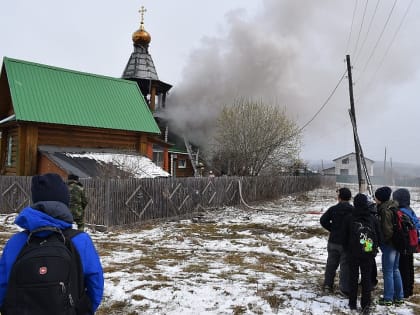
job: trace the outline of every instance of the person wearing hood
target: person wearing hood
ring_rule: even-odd
[[[413,295],[414,281],[414,276],[413,253],[407,253],[405,254],[400,254],[399,266],[399,270],[401,275],[404,293],[404,297],[407,298]],[[419,232],[420,230],[420,223],[415,212],[411,209],[410,204],[410,194],[408,190],[404,188],[400,188],[393,192],[392,196],[393,200],[397,201],[399,205],[400,210],[404,213],[408,215],[413,223],[416,227]]]
[[[2,308],[6,297],[9,279],[14,263],[25,244],[28,238],[29,233],[39,228],[48,226],[62,230],[70,229],[72,226],[73,218],[69,208],[69,192],[67,186],[58,174],[48,173],[49,174],[33,176],[31,181],[32,205],[23,209],[16,218],[14,223],[25,230],[17,233],[9,239],[4,248],[0,261],[0,308]],[[99,306],[103,296],[104,282],[103,271],[98,254],[89,235],[83,232],[81,232],[74,236],[71,240],[80,257],[84,277],[84,281],[86,292],[92,306],[93,314]],[[37,233],[50,233],[52,232],[41,231]]]
[[[382,238],[379,223],[371,213],[368,198],[365,194],[359,193],[353,199],[354,209],[351,215],[347,217],[343,229],[343,244],[345,249],[348,253],[349,265],[349,307],[353,310],[357,310],[357,296],[358,290],[359,268],[361,277],[361,300],[362,314],[369,314],[371,303],[372,282],[373,262],[377,253],[378,245],[382,243]],[[364,242],[370,242],[370,246],[365,246]]]
[[[398,208],[398,203],[394,200],[390,200],[392,191],[389,186],[379,187],[375,192],[375,199],[377,206],[383,238],[383,242],[380,247],[382,254],[382,268],[384,285],[383,298],[379,299],[379,304],[389,306],[394,305],[400,305],[404,303],[404,294],[402,284],[401,275],[399,269],[399,264],[400,254],[396,249],[392,241],[393,229],[393,211]]]

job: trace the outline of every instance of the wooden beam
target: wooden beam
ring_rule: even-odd
[[[139,138],[138,149],[139,153],[144,156],[147,156],[148,146],[148,139],[146,135],[142,134]]]
[[[152,112],[152,114],[155,110],[156,104],[156,99],[155,101],[156,95],[156,86],[152,86],[151,90],[150,99],[150,109]]]
[[[163,151],[163,169],[168,172],[169,172],[169,159],[168,148],[164,148]]]
[[[7,143],[7,139],[8,133],[3,128],[1,136],[0,149],[0,167],[1,171],[0,173],[3,175],[5,171],[6,163],[6,159]]]
[[[37,168],[37,162],[38,140],[38,127],[34,125],[28,125],[26,128],[26,142],[25,151],[24,172],[25,176],[31,176],[36,174]]]
[[[25,163],[26,133],[27,129],[25,125],[21,125],[19,126],[18,127],[18,131],[16,149],[17,149],[16,154],[16,175],[19,176],[25,176]]]

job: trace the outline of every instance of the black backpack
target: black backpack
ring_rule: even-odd
[[[29,233],[26,243],[19,254],[11,270],[6,295],[1,312],[4,315],[67,315],[92,314],[90,300],[86,294],[83,271],[79,254],[70,239],[82,231],[68,229],[63,231],[54,227],[42,227]],[[38,237],[33,234],[43,231],[52,231],[47,237]]]
[[[393,214],[393,231],[392,242],[396,249],[402,254],[412,254],[417,252],[418,238],[418,233],[416,227],[409,216],[399,209],[393,208],[391,210]]]
[[[354,255],[359,257],[368,256],[375,256],[377,252],[378,246],[378,236],[376,233],[374,219],[373,217],[368,217],[370,218],[362,219],[358,218],[352,219],[351,228],[351,246]]]

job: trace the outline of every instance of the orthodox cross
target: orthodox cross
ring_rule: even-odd
[[[141,15],[141,25],[144,25],[144,13],[148,11],[143,7],[145,6],[141,6],[141,9],[138,11]]]

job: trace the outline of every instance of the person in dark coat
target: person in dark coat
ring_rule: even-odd
[[[369,211],[372,217],[378,222],[380,228],[380,219],[378,213],[376,204],[369,195],[368,197],[368,205]],[[376,287],[378,283],[378,270],[376,262],[375,257],[373,257],[372,262],[372,268],[371,277],[372,289],[373,291]],[[381,234],[381,239],[383,238],[382,235],[382,231]]]
[[[84,231],[84,226],[85,224],[84,219],[85,209],[88,203],[84,188],[77,175],[73,174],[69,174],[67,183],[70,195],[70,203],[69,207],[71,212],[73,216],[74,222],[76,223],[79,230]]]
[[[403,287],[404,294],[404,298],[407,298],[413,295],[414,281],[414,274],[413,253],[401,253],[399,263],[399,269],[401,276]],[[411,209],[410,204],[410,194],[408,190],[404,188],[400,188],[393,192],[392,196],[394,200],[398,202],[399,207],[403,212],[409,216],[411,220],[418,230],[420,230],[420,223],[415,212]]]
[[[333,291],[335,277],[338,266],[340,266],[339,289],[344,295],[347,295],[349,291],[348,284],[348,262],[346,253],[343,247],[343,224],[345,217],[351,214],[354,208],[350,203],[351,197],[351,192],[348,188],[344,187],[337,190],[337,195],[338,203],[330,208],[321,216],[320,221],[321,226],[330,232],[327,247],[328,253],[323,286],[323,290],[327,293],[332,293]]]
[[[353,199],[354,209],[352,214],[346,218],[343,230],[343,244],[344,248],[348,254],[349,264],[349,305],[350,309],[357,309],[357,296],[358,290],[359,268],[361,276],[361,300],[362,314],[369,314],[369,309],[371,305],[371,293],[373,260],[377,253],[377,249],[382,239],[381,235],[379,222],[371,215],[369,207],[368,198],[365,194],[358,193]],[[368,230],[363,230],[363,233],[359,234],[360,232],[357,228],[364,225]],[[370,247],[362,247],[362,242],[370,242]]]
[[[8,282],[14,263],[25,244],[28,238],[28,233],[42,227],[53,227],[63,230],[72,228],[73,217],[69,209],[69,192],[67,186],[58,174],[48,173],[48,174],[32,177],[31,188],[32,198],[33,204],[21,211],[15,220],[15,224],[25,230],[13,235],[5,245],[0,261],[0,308],[4,307],[4,303],[7,295]],[[104,287],[104,282],[103,271],[98,254],[90,237],[87,233],[81,232],[73,237],[71,241],[79,254],[83,271],[85,288],[92,307],[92,315],[96,311],[102,299]],[[25,307],[23,300],[19,307]],[[29,314],[30,310],[24,313]]]

